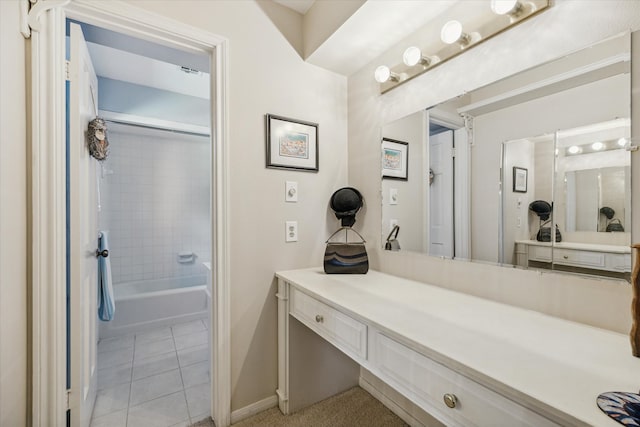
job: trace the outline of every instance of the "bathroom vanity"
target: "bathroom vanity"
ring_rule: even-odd
[[[631,250],[630,246],[567,242],[556,242],[552,246],[551,242],[541,242],[534,240],[517,240],[515,246],[517,265],[524,267],[532,266],[532,262],[557,265],[618,273],[631,273]]]
[[[277,394],[281,411],[286,414],[324,397],[318,389],[339,381],[350,368],[339,367],[341,357],[357,369],[365,368],[412,402],[447,426],[567,426],[590,425],[614,427],[619,424],[600,411],[596,404],[597,395],[609,391],[637,392],[640,385],[640,359],[632,357],[628,336],[425,284],[372,271],[365,275],[326,275],[320,268],[278,272],[279,377]],[[301,328],[333,345],[333,350],[318,357],[320,350],[312,350],[296,330]],[[302,376],[314,371],[322,373],[320,380],[302,381]]]

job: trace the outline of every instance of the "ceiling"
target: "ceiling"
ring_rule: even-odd
[[[81,26],[92,60],[96,74],[100,77],[134,84],[204,99],[209,99],[209,57],[164,46],[84,23],[76,22]],[[121,64],[128,64],[124,68]]]
[[[278,3],[303,15],[309,10],[316,0],[272,0],[277,3]]]
[[[399,43],[404,39],[430,23],[440,19],[463,0],[368,0],[359,8],[312,53],[307,56],[304,60],[319,66],[347,76],[352,74]]]
[[[271,0],[304,15],[314,6],[313,19],[307,20],[305,16],[302,21],[304,38],[321,39],[320,43],[313,46],[311,51],[306,50],[310,47],[305,45],[305,52],[300,52],[305,61],[346,76],[352,74],[393,47],[399,42],[427,25],[440,19],[463,0]],[[348,1],[360,6],[354,7],[341,7]],[[303,40],[298,42],[305,44]]]

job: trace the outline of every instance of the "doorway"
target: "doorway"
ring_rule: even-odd
[[[106,28],[167,46],[205,54],[214,71],[211,78],[210,121],[212,125],[210,165],[210,190],[213,195],[209,204],[214,221],[210,220],[210,247],[212,269],[209,280],[213,304],[207,311],[212,315],[210,332],[205,333],[218,351],[209,363],[212,379],[212,396],[205,404],[218,425],[228,425],[230,408],[229,361],[229,318],[226,200],[227,169],[226,164],[226,75],[225,60],[226,40],[187,26],[146,13],[138,9],[99,3],[89,5],[51,1],[47,6],[32,9],[42,23],[32,31],[32,147],[34,162],[32,182],[33,192],[33,317],[33,423],[63,425],[65,417],[73,425],[84,425],[87,415],[79,415],[74,403],[91,395],[91,387],[85,384],[66,392],[67,353],[66,322],[65,286],[66,242],[72,245],[75,237],[66,238],[65,179],[65,129],[59,124],[64,122],[64,57],[65,23],[67,18]],[[89,363],[82,369],[91,376],[99,369]],[[87,332],[96,331],[89,323],[85,328]],[[91,352],[85,351],[84,359],[92,359]],[[85,315],[92,316],[85,308],[92,304],[84,304]],[[69,176],[69,184],[74,185],[74,176]],[[94,168],[100,174],[109,171]],[[95,260],[95,239],[92,253]],[[94,302],[90,296],[83,300]],[[192,325],[182,322],[187,329]],[[41,129],[48,129],[46,136]],[[71,300],[71,308],[77,303]]]
[[[442,106],[427,109],[426,123],[428,136],[427,155],[429,162],[429,184],[427,190],[428,217],[427,215],[428,239],[426,245],[429,255],[448,258],[469,259],[469,222],[468,211],[469,197],[468,193],[469,157],[468,130],[463,119],[458,115],[451,114]]]

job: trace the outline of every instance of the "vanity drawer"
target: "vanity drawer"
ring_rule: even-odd
[[[553,253],[554,263],[577,266],[589,268],[594,268],[601,269],[605,268],[605,253],[601,252],[594,252],[578,250],[560,249],[556,248]]]
[[[529,252],[528,258],[532,261],[547,262],[551,262],[552,258],[552,250],[550,246],[540,246],[530,245],[528,250]]]
[[[544,417],[514,402],[455,372],[419,353],[377,332],[372,332],[370,339],[371,346],[370,359],[373,372],[386,382],[448,426],[492,426],[496,427],[507,426],[520,426],[545,427],[558,425]]]
[[[290,295],[290,313],[308,327],[354,359],[364,361],[367,357],[367,326],[364,324],[292,287]]]
[[[626,254],[606,253],[606,264],[607,270],[617,271],[622,272],[631,272],[631,254]]]

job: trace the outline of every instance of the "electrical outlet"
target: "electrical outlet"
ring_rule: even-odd
[[[286,221],[286,234],[285,241],[288,242],[297,242],[298,240],[298,225],[297,221]]]
[[[298,201],[298,191],[297,182],[290,181],[286,181],[285,186],[285,201],[288,202],[294,202],[294,203]]]

